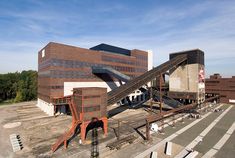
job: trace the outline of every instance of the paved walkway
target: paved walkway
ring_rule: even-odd
[[[235,117],[235,106],[233,106],[231,110],[215,125],[212,129],[203,139],[203,141],[194,148],[195,150],[200,152],[200,153],[204,154],[212,148],[226,132],[228,130],[235,120],[234,115]]]
[[[201,131],[207,127],[209,123],[207,123],[208,121],[211,122],[220,114],[210,115],[213,112],[209,112],[204,115],[203,115],[201,119],[198,119],[189,124],[176,132],[173,134],[164,139],[160,142],[155,145],[154,145],[138,155],[134,158],[142,158],[149,155],[152,151],[154,151],[158,148],[163,145],[167,142],[173,140],[174,138],[176,142],[177,141],[178,141],[183,144],[186,144],[192,141],[193,139],[193,138],[190,139],[189,141],[187,140],[183,142],[179,141],[183,138],[189,138],[192,136],[190,136],[191,134],[189,133],[193,133],[195,136],[194,138],[196,137],[198,132],[195,132],[199,129],[201,129]],[[201,128],[197,127],[199,122],[200,122],[201,125],[205,125]],[[222,106],[222,104],[218,107],[216,108],[218,108]],[[193,128],[193,131],[190,130]],[[188,135],[188,137],[186,136],[184,135]],[[178,139],[175,139],[176,137]]]
[[[231,127],[230,127],[222,138],[214,145],[212,149],[209,150],[206,154],[201,157],[203,158],[210,158],[214,156],[223,146],[228,140],[234,131],[235,129],[235,122],[234,122]],[[227,155],[226,153],[223,157],[226,155]],[[230,155],[233,156],[235,155]]]
[[[190,152],[187,151],[189,151],[195,147],[196,145],[201,143],[206,135],[210,132],[215,125],[226,115],[233,106],[231,106],[228,108],[220,115],[208,126],[189,144],[176,156],[174,157],[177,158],[181,158],[185,156]]]
[[[182,146],[186,146],[190,143],[205,129],[222,113],[220,112],[215,113],[213,112],[209,112],[205,115],[209,115],[209,116],[204,119],[198,119],[201,120],[201,121],[191,128],[190,128],[182,133],[174,139],[172,141],[173,143],[178,144]],[[226,109],[227,109],[227,106],[224,106],[221,108]],[[213,115],[210,115],[211,113]]]

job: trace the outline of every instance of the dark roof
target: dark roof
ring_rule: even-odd
[[[198,49],[193,49],[191,50],[187,50],[178,52],[172,53],[169,54],[169,58],[172,59],[177,56],[179,55],[186,54],[187,54],[187,63],[190,64],[198,63],[199,64],[204,65],[204,52],[202,50]]]
[[[103,51],[113,53],[125,55],[130,56],[131,52],[130,50],[114,46],[102,43],[103,44],[100,44],[96,46],[89,48],[92,50]]]

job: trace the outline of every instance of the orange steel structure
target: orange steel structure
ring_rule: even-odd
[[[68,104],[71,111],[72,117],[72,124],[70,130],[66,132],[60,137],[59,138],[54,145],[52,145],[51,149],[54,153],[59,147],[63,142],[64,146],[65,150],[67,147],[67,141],[75,134],[78,127],[80,127],[80,135],[82,142],[84,142],[86,137],[86,131],[87,127],[91,122],[98,121],[102,121],[103,123],[103,128],[104,134],[106,137],[108,130],[108,120],[106,116],[100,117],[93,117],[95,116],[93,112],[85,112],[84,109],[84,105],[83,105],[86,100],[83,95],[76,94],[74,93],[73,95],[62,97],[53,98],[52,100],[54,104],[60,105],[61,104]],[[77,96],[81,97],[81,109],[77,104],[76,106],[75,97],[79,97]],[[93,119],[88,120],[89,117]],[[85,117],[86,115],[86,119]]]

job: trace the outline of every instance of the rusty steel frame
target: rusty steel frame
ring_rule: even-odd
[[[120,86],[109,92],[108,93],[108,106],[111,105],[115,104],[118,101],[125,97],[131,93],[135,90],[139,88],[149,82],[163,73],[173,68],[177,67],[185,61],[187,60],[187,55],[180,55],[150,70],[139,76]]]
[[[167,111],[162,112],[155,115],[146,116],[148,117],[145,119],[146,123],[146,140],[150,140],[150,123],[155,122],[161,120],[162,120],[166,117],[170,117],[168,116],[173,115],[180,112],[194,108],[198,105],[197,103],[193,103],[188,105],[183,106]],[[211,97],[206,99],[204,103],[208,102],[212,100],[219,100],[220,95],[215,95],[217,96]]]
[[[76,109],[74,101],[74,95],[68,95],[70,96],[61,97],[57,97],[52,99],[53,102],[58,104],[59,101],[59,105],[63,100],[63,104],[68,104],[72,115],[72,123],[71,127],[68,132],[65,132],[62,136],[57,139],[56,143],[51,146],[52,153],[53,152],[55,152],[60,146],[63,142],[65,150],[67,147],[67,143],[68,139],[72,137],[75,133],[78,126],[80,126],[81,131],[80,133],[82,142],[84,142],[86,135],[86,129],[89,124],[92,121],[84,121],[83,118],[84,114],[84,110],[83,101],[85,100],[83,95],[79,95],[82,96],[82,110],[79,116],[79,113]],[[104,136],[105,135],[107,135],[108,129],[108,121],[107,117],[103,117],[99,118],[103,123]],[[56,105],[57,104],[53,105],[56,106]]]
[[[160,98],[160,113],[162,113],[162,84],[161,86],[162,82],[162,72],[159,77],[159,86],[160,90],[159,88]]]

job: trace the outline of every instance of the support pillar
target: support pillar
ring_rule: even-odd
[[[90,122],[86,122],[84,120],[80,126],[81,132],[81,134],[80,134],[82,142],[84,142],[86,137],[86,129],[88,125]]]
[[[173,115],[172,127],[175,128],[175,123],[176,125],[175,119],[175,115]]]
[[[108,121],[107,117],[104,117],[101,119],[103,123],[103,127],[104,135],[107,136],[108,130]]]
[[[162,118],[161,123],[161,128],[160,133],[163,134],[164,134],[164,120]]]
[[[150,130],[149,123],[146,119],[146,140],[149,141],[150,139]]]
[[[118,120],[118,130],[117,134],[118,132],[117,136],[117,140],[121,139],[120,138],[120,120]]]
[[[160,94],[159,98],[160,96],[160,113],[162,113],[162,74],[160,74],[160,78],[159,81],[160,79],[159,83],[159,87],[160,89],[159,90]]]

